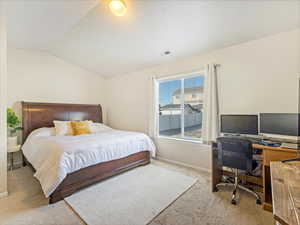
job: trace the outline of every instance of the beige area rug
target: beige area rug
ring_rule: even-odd
[[[185,175],[168,169],[153,165],[146,165],[148,166],[139,167],[94,185],[76,193],[71,196],[64,199],[84,221],[90,225],[145,225],[152,221],[157,215],[167,207],[181,195],[196,183],[197,179]]]

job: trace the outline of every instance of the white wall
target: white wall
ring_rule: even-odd
[[[0,198],[7,195],[7,157],[6,134],[7,130],[6,125],[6,104],[7,86],[6,81],[7,83],[7,40],[6,21],[6,17],[5,13],[4,4],[0,3]]]
[[[100,104],[104,104],[104,80],[103,78],[80,67],[44,52],[9,48],[8,51],[8,99],[7,97],[8,106],[13,106],[18,111],[20,110],[19,105],[20,101],[46,102],[67,103]]]
[[[221,113],[248,113],[271,112],[298,112],[298,80],[300,73],[300,29],[298,29],[271,36],[207,53],[197,56],[125,75],[116,76],[107,80],[106,91],[107,96],[108,122],[111,126],[115,128],[148,132],[148,118],[149,112],[153,109],[149,108],[150,76],[164,76],[196,70],[211,62],[221,64],[219,81],[220,87],[220,109]],[[210,151],[208,146],[192,143],[180,142],[161,139],[157,140],[158,152],[158,156],[166,159],[175,161],[208,170],[210,167]],[[173,53],[176,54],[176,48]]]

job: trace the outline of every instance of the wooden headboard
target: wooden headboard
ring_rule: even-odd
[[[23,144],[29,134],[34,130],[43,127],[54,127],[53,120],[60,120],[64,121],[75,120],[91,120],[95,122],[99,122],[102,123],[102,112],[101,105],[76,104],[47,103],[22,102],[22,119],[23,129],[22,136]]]

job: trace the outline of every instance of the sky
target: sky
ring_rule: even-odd
[[[163,105],[168,104],[170,104],[172,100],[172,95],[176,90],[181,88],[181,80],[172,80],[174,81],[169,81],[160,83],[159,86],[159,104]],[[188,78],[184,79],[184,84],[185,88],[189,88],[203,86],[204,82],[204,76],[197,76],[199,77]]]

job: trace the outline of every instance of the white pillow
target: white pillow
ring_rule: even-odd
[[[53,121],[55,128],[55,132],[56,136],[72,136],[73,134],[73,132],[72,128],[71,123],[70,121]]]

